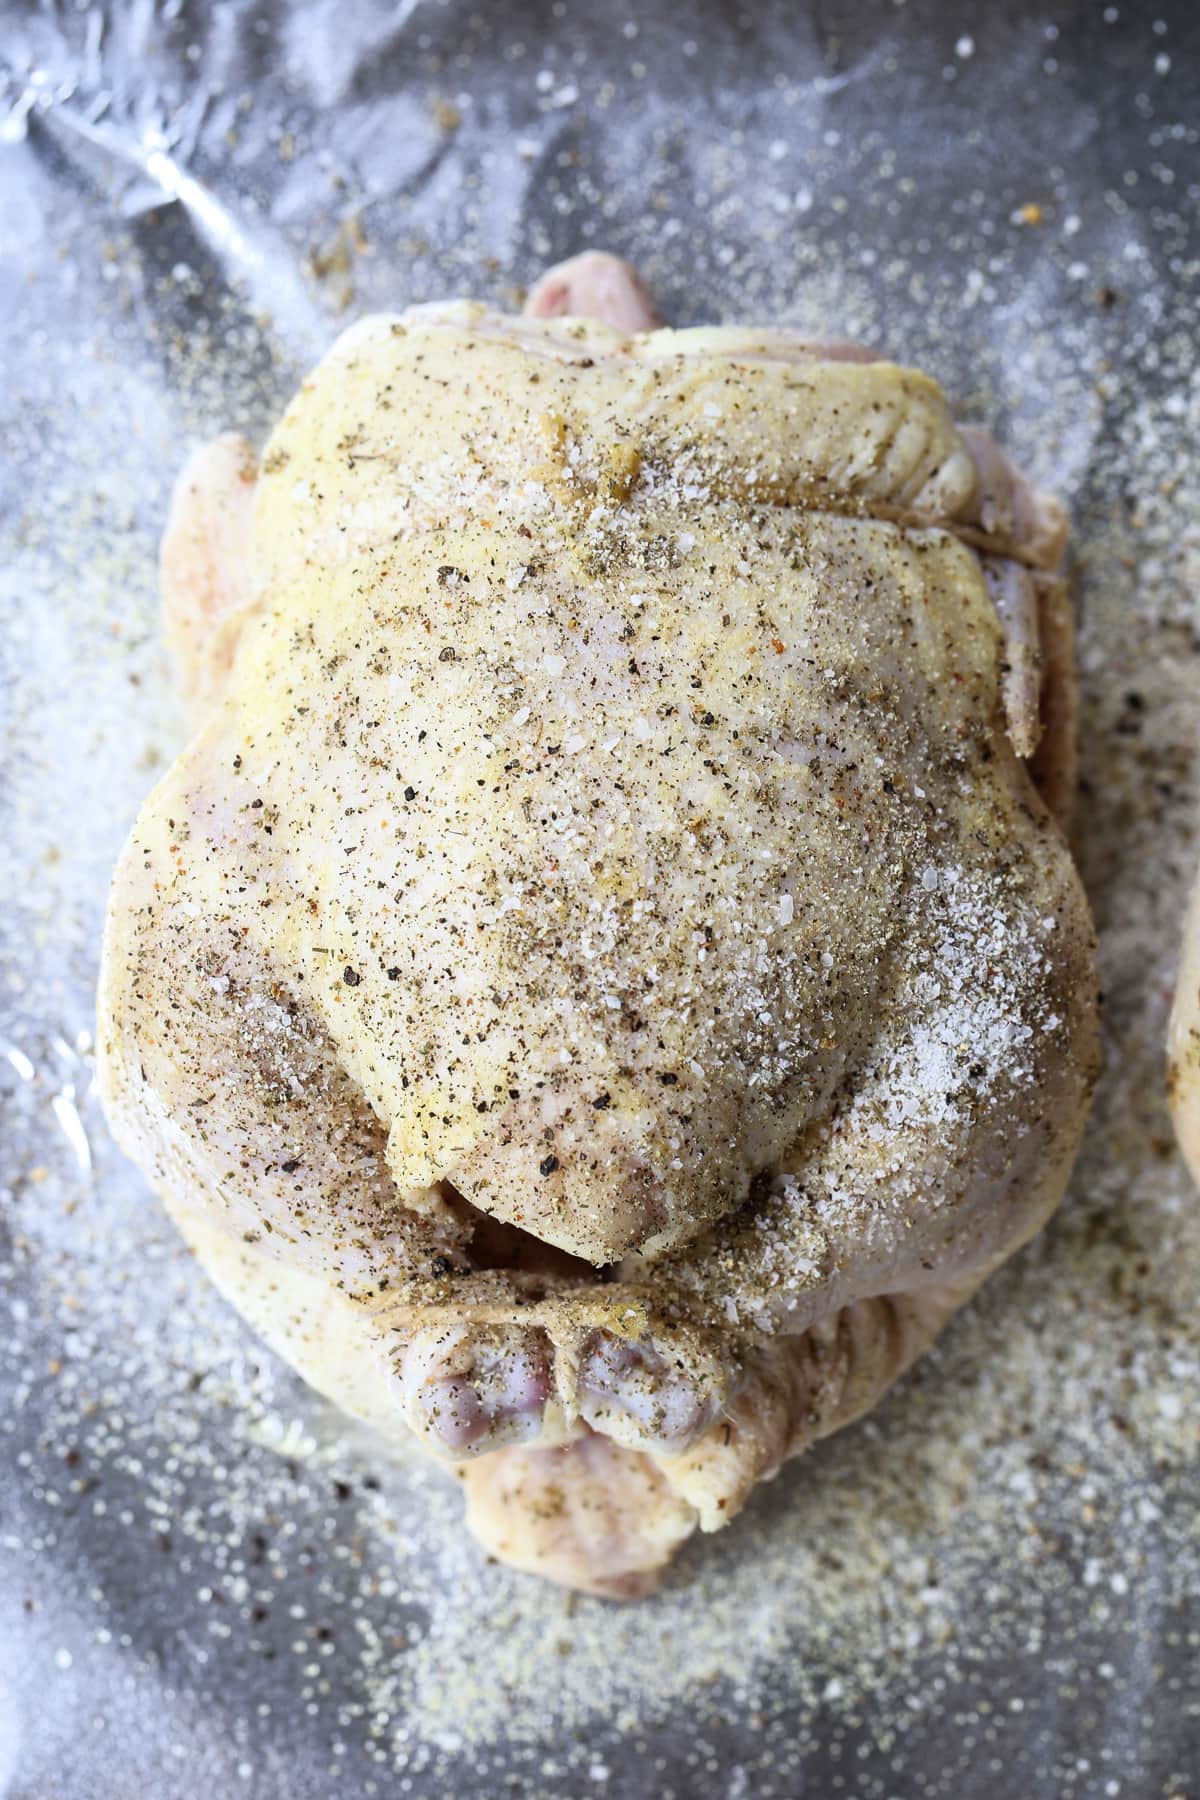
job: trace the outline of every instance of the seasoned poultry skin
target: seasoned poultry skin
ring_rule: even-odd
[[[1193,1177],[1200,1184],[1200,879],[1192,889],[1184,927],[1182,947],[1168,1029],[1167,1089],[1176,1138]]]
[[[217,440],[185,472],[163,546],[166,623],[200,727],[142,810],[113,881],[100,990],[100,1082],[113,1127],[224,1292],[305,1377],[397,1447],[415,1437],[461,1473],[480,1540],[514,1565],[615,1598],[644,1593],[691,1530],[718,1528],[783,1459],[867,1409],[994,1267],[1037,1230],[1061,1197],[1079,1140],[1098,1059],[1091,920],[1060,826],[1074,786],[1073,659],[1059,568],[1066,526],[984,434],[958,430],[934,382],[853,347],[740,328],[650,330],[644,295],[616,260],[590,257],[549,273],[518,320],[463,301],[360,322],[306,381],[257,463],[239,438]]]

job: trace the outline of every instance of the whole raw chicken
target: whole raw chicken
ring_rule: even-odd
[[[641,1594],[689,1532],[722,1526],[781,1461],[863,1411],[1058,1202],[1076,1151],[1098,1056],[1088,910],[1060,827],[1074,784],[1074,676],[1058,507],[1030,489],[985,434],[957,429],[934,382],[852,346],[751,329],[661,330],[627,266],[593,254],[543,276],[520,320],[463,302],[366,319],[343,335],[292,404],[260,459],[234,437],[200,450],[181,479],[163,549],[166,621],[200,725],[138,819],[114,880],[100,993],[101,1082],[114,1128],[223,1290],[306,1378],[393,1443],[416,1436],[465,1480],[471,1528],[498,1557],[599,1594]]]

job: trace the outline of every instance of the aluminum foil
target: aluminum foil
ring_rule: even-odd
[[[1197,855],[1200,718],[1200,391],[1196,355],[1199,16],[1188,0],[987,5],[978,0],[844,0],[838,5],[620,5],[131,0],[0,8],[0,300],[3,330],[0,609],[0,1795],[45,1800],[442,1795],[1099,1797],[1195,1795],[1200,1760],[1199,1214],[1165,1116],[1162,1046],[1184,899]],[[510,306],[546,262],[594,243],[633,257],[672,321],[760,319],[859,335],[935,372],[965,417],[988,419],[1073,512],[1084,702],[1084,788],[1077,840],[1101,935],[1109,1064],[1070,1199],[1048,1232],[998,1277],[878,1413],[785,1472],[726,1534],[689,1546],[659,1597],[630,1610],[577,1599],[486,1563],[461,1530],[459,1495],[433,1471],[392,1467],[267,1354],[201,1278],[140,1179],[112,1149],[91,1090],[93,990],[106,877],[138,803],[182,733],[156,633],[155,550],[172,473],[198,438],[231,425],[260,437],[305,367],[354,313],[464,292]]]

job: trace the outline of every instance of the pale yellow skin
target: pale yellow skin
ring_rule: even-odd
[[[1192,893],[1185,922],[1182,951],[1168,1033],[1168,1088],[1176,1136],[1194,1178],[1200,1183],[1200,881]]]
[[[1061,811],[1071,788],[1070,628],[1056,585],[1062,515],[957,431],[936,386],[915,372],[747,329],[630,334],[607,265],[562,270],[530,303],[543,316],[600,287],[620,328],[574,317],[510,320],[464,304],[363,321],[338,341],[266,447],[247,527],[245,452],[226,439],[187,474],[163,549],[167,617],[205,724],[145,806],[114,882],[100,999],[101,1081],[114,1126],[225,1293],[312,1383],[397,1445],[412,1426],[465,1477],[472,1528],[506,1561],[603,1594],[638,1594],[690,1530],[725,1524],[762,1474],[867,1408],[989,1271],[1038,1228],[1062,1195],[1097,1062],[1090,920],[1064,841],[1020,759],[1036,752],[1041,789]]]

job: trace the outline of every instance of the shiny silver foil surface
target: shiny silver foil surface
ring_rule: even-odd
[[[1196,349],[1200,271],[1200,15],[1188,1],[839,0],[838,4],[459,4],[457,0],[59,3],[0,6],[0,734],[0,1796],[31,1800],[567,1796],[612,1800],[1191,1797],[1200,1792],[1200,1205],[1171,1141],[1162,1049],[1185,896],[1200,850],[1200,385]],[[463,293],[510,306],[547,262],[593,244],[634,259],[670,322],[753,319],[860,337],[936,374],[965,418],[987,420],[1072,511],[1083,699],[1083,787],[1076,838],[1101,937],[1108,1067],[1069,1199],[1049,1230],[1001,1273],[876,1415],[785,1470],[728,1533],[690,1544],[655,1599],[621,1610],[490,1566],[463,1532],[458,1492],[433,1469],[392,1466],[265,1351],[198,1273],[144,1183],[110,1144],[92,1089],[93,996],[107,875],[144,792],[180,746],[182,724],[157,636],[155,554],[173,471],[202,436],[233,425],[260,439],[303,371],[355,313]]]

